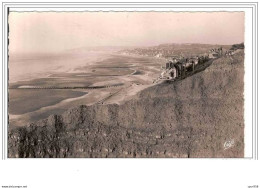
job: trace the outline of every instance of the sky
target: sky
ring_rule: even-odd
[[[215,44],[231,44],[244,42],[244,12],[10,12],[9,17],[9,49],[11,53],[49,52],[54,52],[77,48],[95,46],[150,46],[168,43],[192,43]]]

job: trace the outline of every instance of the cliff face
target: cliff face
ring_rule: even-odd
[[[8,146],[8,157],[243,157],[244,153],[244,101],[243,97],[244,85],[243,79],[244,75],[244,52],[242,51],[231,57],[223,57],[214,61],[212,65],[204,71],[180,81],[160,84],[149,88],[141,92],[132,100],[120,105],[113,104],[105,105],[83,106],[69,110],[61,115],[54,115],[28,126],[15,129],[9,131]]]

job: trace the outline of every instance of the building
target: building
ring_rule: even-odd
[[[212,59],[219,57],[219,54],[215,52],[211,53],[209,53],[209,58]]]

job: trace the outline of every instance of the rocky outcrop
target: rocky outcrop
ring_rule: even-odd
[[[8,157],[15,157],[243,157],[244,149],[244,118],[243,99],[244,55],[242,51],[231,57],[223,57],[218,59],[206,70],[180,81],[160,84],[149,88],[141,92],[132,100],[120,105],[113,104],[105,105],[82,106],[69,110],[61,115],[53,115],[46,119],[34,123],[27,127],[16,128],[9,131],[8,146]]]

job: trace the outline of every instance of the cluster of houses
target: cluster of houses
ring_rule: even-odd
[[[216,58],[224,54],[223,53],[222,47],[219,48],[216,48],[209,50],[209,58],[214,59],[212,58]]]
[[[225,52],[226,57],[227,56],[231,56],[234,55],[235,51],[236,50],[229,50]]]
[[[241,44],[236,44],[232,45],[232,47],[227,51],[225,53],[226,56],[231,56],[235,54],[235,53],[239,51],[244,50],[244,43],[239,43]]]
[[[177,78],[181,78],[185,77],[187,73],[189,73],[194,72],[196,68],[200,65],[204,64],[204,63],[209,61],[210,59],[214,59],[219,57],[223,55],[223,51],[221,46],[220,48],[211,49],[208,54],[205,54],[201,56],[191,57],[193,58],[187,58],[172,56],[171,60],[167,62],[164,69],[159,78],[160,79],[173,80]]]
[[[223,55],[227,56],[231,56],[234,55],[234,54],[237,49],[230,48],[232,49],[225,51],[225,53],[223,53],[222,47],[219,48],[215,49],[211,49],[209,52],[209,58],[216,58]]]

